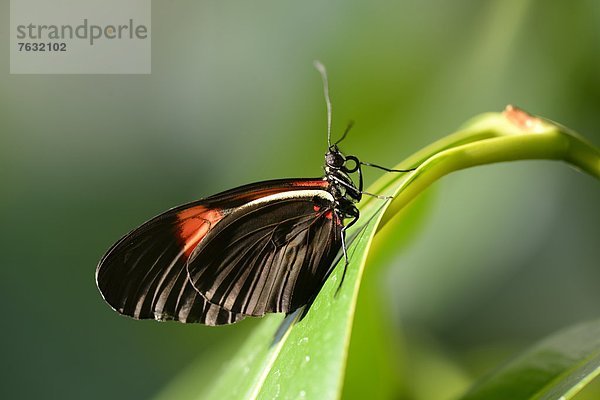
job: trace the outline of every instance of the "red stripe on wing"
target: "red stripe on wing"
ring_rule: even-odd
[[[291,185],[295,187],[319,188],[325,189],[329,186],[329,182],[327,180],[321,179],[319,180],[300,180],[291,182]]]
[[[187,259],[199,242],[204,238],[211,228],[223,218],[224,215],[221,209],[209,209],[203,206],[196,206],[191,208],[185,209],[177,213],[179,229],[179,239],[183,246],[183,251]]]

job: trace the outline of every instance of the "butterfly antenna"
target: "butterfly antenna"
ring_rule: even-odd
[[[323,83],[324,96],[325,98],[327,109],[327,131],[328,147],[331,147],[331,136],[332,114],[332,107],[329,95],[329,89],[327,73],[325,66],[319,61],[315,60],[313,63],[316,69],[317,69],[321,76]]]
[[[353,126],[354,125],[354,121],[350,121],[347,126],[341,137],[333,144],[337,145],[338,144],[345,139],[347,135]]]

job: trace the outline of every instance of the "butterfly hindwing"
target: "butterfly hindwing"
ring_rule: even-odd
[[[261,316],[268,312],[291,312],[308,302],[318,293],[333,261],[341,247],[341,222],[335,213],[333,196],[323,190],[305,190],[292,192],[284,192],[256,200],[236,210],[222,220],[195,249],[188,262],[189,278],[196,289],[209,301],[231,312],[254,316]]]
[[[196,247],[226,216],[245,204],[272,194],[325,186],[325,182],[319,179],[285,179],[251,184],[172,209],[152,219],[126,235],[109,250],[99,263],[96,273],[97,284],[105,300],[118,312],[139,319],[175,320],[182,322],[197,322],[209,325],[220,325],[239,321],[244,315],[226,310],[220,306],[207,301],[189,282],[186,267],[187,260]]]

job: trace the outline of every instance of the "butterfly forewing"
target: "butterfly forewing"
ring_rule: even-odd
[[[261,316],[268,312],[290,312],[307,303],[319,291],[333,261],[341,247],[341,222],[335,213],[333,196],[324,190],[304,190],[284,192],[256,200],[235,210],[214,227],[202,242],[195,249],[188,262],[189,278],[196,289],[209,301],[231,312],[246,315]]]
[[[124,237],[112,248],[102,260],[97,271],[97,283],[106,301],[120,313],[140,319],[177,320],[183,322],[199,322],[211,325],[234,322],[242,318],[208,303],[189,283],[185,266],[193,242],[198,242],[221,217],[213,212],[208,213],[202,207],[197,205],[182,211],[172,211],[155,218]]]
[[[141,319],[176,320],[182,322],[197,322],[209,325],[217,325],[235,322],[243,318],[242,314],[229,311],[218,305],[207,301],[189,282],[186,267],[187,260],[196,247],[229,215],[250,202],[278,193],[323,187],[328,184],[320,179],[288,179],[256,183],[238,188],[198,201],[172,209],[152,219],[123,237],[104,256],[97,267],[96,278],[98,286],[105,300],[116,310],[122,314]]]

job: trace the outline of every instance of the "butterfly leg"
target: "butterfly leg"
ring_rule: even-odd
[[[391,196],[385,196],[373,194],[365,191],[360,190],[335,176],[331,176],[331,179],[345,187],[347,189],[358,195],[366,195],[385,200],[390,199],[393,197]]]
[[[378,199],[387,200],[391,199],[394,197],[392,196],[378,195],[363,191],[362,194],[374,197]]]
[[[341,288],[344,281],[347,270],[349,264],[349,260],[347,252],[346,239],[346,230],[356,223],[359,217],[359,210],[355,207],[349,210],[348,215],[353,218],[348,224],[343,226],[341,230],[341,237],[342,247],[344,258],[344,267],[341,279],[335,293],[336,297]]]
[[[354,193],[356,199],[360,201],[360,196],[364,194],[377,198],[387,200],[385,199],[390,199],[394,196],[383,196],[363,191],[363,183],[362,166],[367,166],[380,169],[389,172],[396,172],[401,173],[414,171],[417,168],[405,169],[392,169],[375,164],[361,161],[356,156],[346,156],[343,166],[338,169],[346,174],[357,173],[358,175],[358,188],[354,187],[354,186],[332,174],[331,178]],[[353,162],[355,165],[345,165],[349,162]]]
[[[372,163],[360,161],[358,162],[362,165],[380,169],[389,172],[401,172],[399,173],[406,172],[410,172],[416,170],[416,166],[415,168],[398,170],[396,169],[392,169],[381,166]]]

